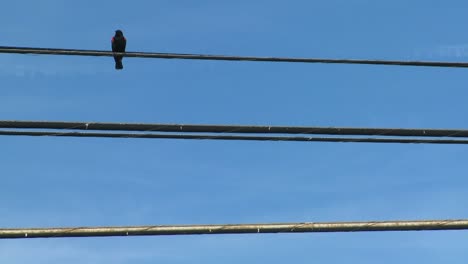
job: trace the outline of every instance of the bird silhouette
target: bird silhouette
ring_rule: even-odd
[[[126,39],[123,34],[124,33],[120,30],[116,30],[115,33],[114,37],[112,37],[112,42],[111,40],[112,46],[112,51],[115,52],[125,52],[126,46]],[[114,57],[115,63],[115,69],[119,70],[123,69],[123,64],[122,62],[123,56],[119,55],[115,55]]]

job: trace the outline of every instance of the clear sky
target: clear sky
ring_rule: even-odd
[[[127,139],[101,139],[0,137],[0,227],[33,227],[284,222],[446,219],[468,218],[467,168],[468,149],[464,146],[194,141]],[[4,55],[0,56],[0,120],[22,120],[172,123],[441,128],[468,128],[466,96],[468,77],[466,69],[196,61],[124,59],[124,71],[115,71],[112,58]],[[366,0],[289,1],[273,0],[213,0],[103,1],[15,0],[2,3],[0,45],[63,48],[110,49],[110,41],[115,29],[122,29],[128,40],[127,51],[142,51],[267,56],[468,61],[467,1],[403,0],[384,1]],[[111,263],[115,264],[158,263],[362,263],[466,263],[468,246],[467,232],[442,232],[252,235],[11,240],[0,240],[0,262],[13,264],[34,263]]]

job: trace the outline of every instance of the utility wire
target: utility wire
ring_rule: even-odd
[[[0,136],[37,136],[66,137],[97,138],[112,138],[157,139],[175,139],[198,140],[225,140],[230,141],[234,140],[243,141],[275,141],[298,142],[324,142],[347,143],[384,143],[417,144],[468,144],[468,140],[433,139],[412,139],[390,138],[359,138],[327,137],[307,137],[269,136],[249,136],[227,135],[206,135],[184,134],[167,134],[145,133],[102,133],[80,132],[64,132],[32,131],[0,130]]]
[[[192,235],[238,234],[295,233],[343,232],[401,231],[455,230],[468,230],[468,220],[430,220],[428,221],[388,221],[366,222],[331,222],[315,223],[311,222],[297,223],[252,224],[206,225],[181,225],[147,226],[107,227],[82,227],[60,228],[30,228],[0,229],[0,239],[27,238],[89,237],[135,236]]]
[[[161,132],[194,133],[253,134],[291,134],[314,135],[335,135],[364,136],[385,136],[408,137],[436,137],[459,138],[468,137],[468,130],[464,129],[416,129],[394,128],[360,128],[338,127],[313,127],[291,126],[260,126],[238,125],[215,125],[155,124],[133,123],[113,123],[91,122],[70,122],[30,121],[16,121],[0,120],[0,128],[9,129],[45,129],[68,130],[93,130],[120,131]]]
[[[377,60],[355,59],[336,59],[314,58],[299,58],[277,57],[264,57],[242,56],[216,55],[194,54],[166,53],[142,52],[135,52],[115,53],[110,51],[96,50],[62,49],[40,48],[5,46],[0,46],[0,53],[29,54],[56,55],[83,56],[111,56],[118,55],[128,57],[143,58],[166,59],[178,59],[201,60],[238,61],[271,62],[308,63],[346,64],[384,65],[403,66],[437,67],[468,68],[468,63],[464,62],[451,62],[429,61],[411,61],[389,60]]]

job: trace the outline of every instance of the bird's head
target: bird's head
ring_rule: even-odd
[[[120,30],[116,30],[115,32],[115,36],[118,37],[119,37],[123,36],[123,32]]]

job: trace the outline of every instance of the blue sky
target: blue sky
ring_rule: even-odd
[[[468,218],[466,164],[468,150],[463,146],[253,142],[190,141],[128,139],[98,139],[1,137],[0,227],[29,227],[230,223],[444,219]],[[115,71],[112,58],[64,57],[2,54],[0,58],[0,120],[23,120],[282,125],[375,127],[468,128],[466,103],[468,75],[465,69],[255,63],[164,60],[124,59],[124,71]],[[109,49],[114,29],[122,28],[128,40],[127,51],[224,54],[233,55],[466,61],[468,57],[468,36],[466,32],[468,3],[464,1],[379,1],[349,0],[305,1],[254,0],[222,1],[217,0],[101,1],[16,0],[2,5],[0,45],[63,48]],[[0,241],[0,262],[16,264],[31,263],[311,263],[467,263],[467,232],[441,232],[264,235],[10,240]]]

